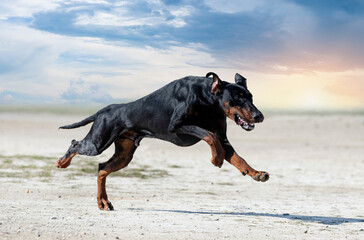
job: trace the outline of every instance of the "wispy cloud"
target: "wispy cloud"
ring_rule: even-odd
[[[32,15],[39,12],[53,10],[59,7],[59,0],[49,0],[45,1],[41,0],[34,0],[30,1],[26,0],[13,0],[11,1],[2,1],[1,5],[0,6],[0,20],[6,20],[10,18],[19,17],[25,18],[34,16]]]
[[[112,1],[105,4],[94,2],[82,2],[62,4],[58,8],[48,11],[43,11],[34,15],[33,27],[45,31],[72,36],[101,37],[106,40],[129,42],[129,44],[143,46],[148,45],[161,48],[174,44],[182,45],[197,43],[205,45],[216,58],[223,58],[234,59],[229,63],[241,68],[255,69],[259,67],[262,71],[281,72],[285,68],[287,72],[324,71],[347,70],[354,64],[358,67],[362,67],[363,58],[361,54],[356,54],[358,48],[364,50],[360,43],[364,35],[361,27],[363,23],[363,15],[358,13],[351,16],[351,11],[337,3],[324,5],[313,6],[282,0],[272,2],[263,0],[255,1],[238,1],[206,0],[204,4],[199,1],[188,1],[188,4],[167,4],[161,1],[139,1],[117,3]],[[335,28],[327,24],[327,18],[335,25]],[[320,16],[320,11],[324,11],[326,15]],[[346,44],[349,38],[351,44]]]
[[[75,25],[79,25],[91,27],[92,26],[107,26],[116,28],[119,27],[152,27],[169,25],[177,28],[182,27],[186,24],[183,18],[189,16],[194,9],[192,6],[173,7],[168,7],[157,1],[153,2],[134,1],[121,4],[114,5],[109,8],[101,11],[97,10],[90,12],[86,12],[78,14],[75,20]],[[148,11],[135,11],[135,9],[140,9],[141,4],[149,4]]]
[[[71,81],[70,84],[69,88],[64,91],[61,95],[61,98],[70,102],[84,103],[91,103],[93,102],[106,104],[116,100],[106,91],[105,90],[101,84],[95,83],[86,83],[82,80],[77,80],[79,81]]]
[[[247,0],[243,1],[239,0],[232,0],[228,1],[220,0],[204,0],[205,4],[215,11],[229,14],[242,13],[251,12],[255,12],[259,10],[261,8],[263,8],[267,6],[272,3],[272,1],[266,0]],[[282,3],[282,1],[278,0],[274,2]]]
[[[56,99],[49,96],[40,95],[36,95],[31,93],[25,93],[14,91],[0,91],[0,103],[3,104],[51,104],[57,103],[53,101]]]
[[[0,86],[7,90],[28,93],[30,88],[35,94],[50,96],[60,95],[68,87],[70,82],[82,79],[87,83],[98,82],[114,86],[107,89],[111,95],[118,99],[123,98],[131,98],[145,94],[171,80],[169,70],[172,66],[175,73],[182,77],[186,74],[185,68],[190,68],[192,73],[199,73],[192,64],[202,62],[212,65],[217,65],[211,56],[203,51],[204,47],[197,44],[181,47],[173,45],[162,50],[150,47],[131,46],[122,42],[112,42],[103,40],[99,38],[73,37],[49,33],[22,26],[14,25],[7,23],[0,23],[1,30],[0,35],[1,39],[8,39],[3,44],[3,49],[0,56]],[[32,38],[24,38],[27,34]]]

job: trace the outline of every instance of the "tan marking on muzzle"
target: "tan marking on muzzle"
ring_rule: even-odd
[[[249,123],[254,123],[254,121],[252,117],[252,113],[248,110],[244,108],[242,108],[238,106],[231,107],[229,104],[228,100],[227,102],[224,103],[225,111],[226,116],[231,119],[235,121],[234,114],[239,114],[243,119]]]

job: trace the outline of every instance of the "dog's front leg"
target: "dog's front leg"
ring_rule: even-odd
[[[226,160],[238,169],[243,175],[247,175],[251,176],[254,180],[264,182],[268,180],[269,178],[269,174],[266,172],[262,171],[258,171],[254,169],[241,157],[235,152],[234,153],[231,157],[232,158],[226,159]]]
[[[211,149],[212,158],[211,159],[212,164],[213,164],[218,167],[221,167],[223,163],[225,155],[225,152],[219,140],[214,133],[208,131],[200,127],[192,125],[186,125],[188,126],[183,126],[174,130],[173,132],[180,134],[184,134],[193,136],[205,141],[207,143],[208,143]]]
[[[184,119],[188,118],[188,111],[187,113],[188,108],[186,103],[181,103],[175,108],[173,113],[168,127],[168,131],[172,133],[183,134],[193,136],[205,141],[210,146],[212,155],[211,162],[216,166],[221,167],[223,163],[225,154],[224,148],[222,146],[219,140],[215,134],[207,130],[197,126],[193,125],[184,125]]]
[[[237,168],[244,176],[247,175],[251,176],[254,180],[264,182],[268,180],[269,179],[269,175],[267,172],[263,171],[258,171],[254,169],[241,157],[237,154],[226,138],[222,143],[225,150],[225,159],[231,164]]]
[[[212,164],[220,168],[221,168],[222,165],[224,160],[225,152],[224,148],[222,146],[220,141],[214,133],[207,131],[209,133],[202,139],[210,145],[211,149],[212,156],[211,160]]]

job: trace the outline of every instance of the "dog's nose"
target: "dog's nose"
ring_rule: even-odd
[[[256,115],[254,118],[254,121],[257,123],[263,122],[264,118],[263,114],[260,112],[257,114]]]

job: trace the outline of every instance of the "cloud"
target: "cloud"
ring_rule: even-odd
[[[79,15],[76,20],[74,24],[81,25],[98,25],[103,26],[124,27],[147,26],[151,26],[163,23],[165,19],[161,17],[149,17],[143,18],[127,17],[123,16],[122,17],[123,13],[119,13],[117,14],[113,13],[101,12],[94,12],[92,15],[86,14]]]
[[[204,0],[205,4],[215,11],[231,14],[235,13],[244,12],[253,12],[262,7],[264,7],[268,4],[272,2],[271,1],[261,0],[243,0],[245,1],[237,0],[232,0],[228,1],[224,0]]]
[[[0,104],[37,104],[54,103],[56,102],[54,98],[47,96],[37,94],[25,93],[14,91],[9,91],[5,90],[5,91],[0,92]]]
[[[360,1],[295,1],[281,0],[277,1],[259,0],[233,1],[209,0],[202,1],[192,0],[147,0],[125,1],[101,0],[66,0],[34,1],[16,0],[11,3],[5,3],[0,6],[0,87],[16,99],[15,92],[47,96],[68,97],[67,92],[73,93],[78,97],[87,97],[87,93],[73,92],[69,87],[70,83],[76,84],[81,78],[85,89],[94,84],[110,100],[142,96],[176,78],[188,75],[203,75],[209,71],[217,71],[220,75],[231,76],[237,72],[248,73],[253,76],[291,79],[292,83],[296,82],[296,77],[317,79],[325,73],[337,74],[364,69],[364,47],[362,43],[364,38],[364,3]],[[100,96],[92,101],[105,101]],[[334,94],[334,90],[330,89],[325,94]]]
[[[33,14],[33,19],[30,26],[37,29],[62,35],[75,36],[100,37],[105,40],[120,41],[127,42],[133,45],[139,45],[143,46],[147,45],[165,47],[167,43],[174,41],[170,34],[170,29],[181,28],[186,25],[186,19],[194,12],[194,7],[189,5],[185,6],[167,5],[159,1],[147,1],[139,0],[126,2],[110,2],[106,4],[73,3],[63,4],[59,7],[51,11],[44,11]]]
[[[212,66],[219,65],[212,56],[207,53],[203,45],[197,44],[189,44],[182,47],[173,45],[162,50],[150,46],[146,47],[132,46],[123,42],[106,41],[99,38],[78,37],[64,36],[41,31],[24,26],[0,22],[0,37],[3,41],[0,57],[0,87],[7,91],[19,92],[26,94],[32,93],[60,99],[62,94],[69,88],[69,83],[74,82],[78,79],[83,79],[84,85],[98,83],[106,86],[104,90],[114,99],[126,99],[140,97],[176,78],[191,74],[205,75],[206,71],[203,66],[197,66],[201,63]],[[99,101],[97,97],[94,101]],[[31,38],[25,36],[32,36]]]
[[[70,84],[69,88],[61,94],[61,98],[68,101],[68,102],[77,103],[103,103],[105,104],[110,103],[114,101],[113,97],[107,92],[103,88],[101,84],[95,83],[87,83],[82,80],[77,80],[79,81],[71,81]]]
[[[26,0],[14,0],[10,1],[2,1],[2,2],[0,6],[0,20],[5,20],[11,17],[22,17],[24,18],[28,17],[32,17],[34,13],[40,12],[43,11],[49,11],[55,9],[59,6],[59,0],[49,0],[45,1],[41,0],[34,0],[30,1]]]
[[[89,26],[103,26],[120,27],[131,28],[129,27],[162,26],[169,25],[177,28],[182,27],[186,24],[183,18],[190,16],[194,9],[192,6],[168,6],[159,1],[135,1],[131,2],[123,2],[123,4],[114,4],[108,8],[106,8],[101,11],[96,9],[95,10],[89,9],[89,11],[79,13],[74,21],[74,25]]]
[[[225,59],[232,67],[281,74],[304,73],[318,71],[326,72],[335,71],[344,71],[355,68],[364,68],[364,56],[358,50],[364,50],[361,43],[364,36],[362,25],[364,24],[362,15],[351,6],[357,3],[345,4],[352,7],[343,7],[342,3],[335,0],[332,7],[326,0],[321,3],[312,5],[284,0],[274,1],[260,0],[254,1],[248,0],[243,2],[236,0],[226,2],[221,0],[192,1],[151,1],[139,0],[131,2],[106,2],[74,1],[61,4],[56,8],[49,11],[43,11],[35,14],[31,26],[37,29],[63,35],[74,36],[84,36],[104,39],[110,41],[120,41],[135,46],[145,47],[146,45],[161,49],[174,45],[181,46],[193,44],[200,44],[205,46],[213,57],[217,59]]]

